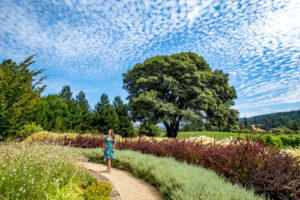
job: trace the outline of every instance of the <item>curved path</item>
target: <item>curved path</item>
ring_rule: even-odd
[[[120,170],[113,167],[110,175],[106,171],[106,166],[102,164],[98,164],[87,162],[83,162],[82,164],[84,168],[91,172],[91,174],[101,180],[100,176],[103,176],[109,180],[113,187],[112,195],[112,199],[118,199],[127,200],[162,200],[163,198],[159,193],[156,188],[142,180],[135,177],[130,173],[126,171]],[[118,193],[120,196],[119,198]]]

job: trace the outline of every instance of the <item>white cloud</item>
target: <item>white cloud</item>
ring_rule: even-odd
[[[300,14],[300,2],[296,0],[276,1],[269,0],[239,1],[198,0],[140,1],[75,1],[71,0],[59,1],[36,1],[26,0],[22,2],[7,0],[1,0],[0,5],[0,55],[4,58],[10,58],[21,60],[30,55],[37,53],[38,64],[64,73],[73,78],[99,79],[122,73],[137,62],[142,62],[147,58],[160,54],[169,54],[184,51],[195,51],[209,61],[210,67],[222,69],[230,74],[230,83],[236,87],[239,98],[237,102],[239,107],[296,102],[300,101],[300,89],[296,86],[300,84],[300,26],[299,22]]]

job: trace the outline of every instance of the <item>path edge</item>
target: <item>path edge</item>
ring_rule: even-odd
[[[110,195],[110,200],[121,200],[121,197],[119,193],[116,189],[114,185],[110,180],[99,173],[98,173],[95,171],[91,169],[85,168],[86,170],[100,182],[107,182],[112,186],[111,197]]]

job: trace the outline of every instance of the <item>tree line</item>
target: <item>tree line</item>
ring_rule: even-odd
[[[269,131],[271,131],[274,133],[284,133],[288,134],[293,133],[300,133],[300,110],[295,110],[297,111],[282,112],[274,113],[247,118],[239,119],[240,123],[241,123],[245,126],[243,127],[248,127],[252,125],[255,125],[262,129]]]
[[[65,132],[65,131],[86,132],[92,132],[105,133],[110,128],[114,129],[116,133],[126,137],[133,135],[134,129],[133,124],[129,118],[128,107],[119,96],[115,97],[113,103],[111,104],[107,95],[103,93],[99,101],[93,110],[90,106],[84,92],[80,91],[74,99],[70,86],[64,86],[59,94],[50,94],[46,96],[40,96],[46,86],[42,83],[46,76],[36,79],[44,70],[30,70],[29,66],[34,63],[31,56],[19,64],[16,63],[11,60],[5,60],[1,63],[0,72],[0,139],[4,139],[8,137],[17,135],[22,126],[34,123],[38,125],[42,126],[43,130]]]
[[[127,105],[123,103],[122,99],[119,96],[115,97],[111,105],[109,101],[108,95],[104,93],[101,96],[100,101],[96,104],[94,109],[91,109],[84,92],[80,91],[76,98],[73,98],[70,86],[64,86],[59,94],[53,94],[43,97],[42,96],[37,104],[37,108],[33,115],[32,120],[43,127],[45,130],[67,132],[65,131],[86,132],[91,132],[106,133],[109,128],[114,129],[115,132],[125,137],[132,136],[134,129],[133,125],[129,117]]]
[[[181,125],[192,123],[200,124],[208,129],[216,129],[222,131],[230,131],[236,128],[238,117],[238,111],[232,108],[237,97],[235,88],[229,85],[229,75],[220,70],[212,70],[203,57],[191,52],[149,58],[142,63],[137,63],[134,67],[123,74],[123,88],[129,92],[128,105],[124,104],[119,96],[115,97],[111,105],[107,94],[102,94],[100,100],[92,110],[82,90],[74,98],[70,86],[64,86],[59,94],[52,94],[42,97],[41,94],[47,86],[43,84],[44,77],[37,79],[43,71],[30,70],[29,66],[34,63],[33,56],[18,64],[10,60],[3,61],[0,68],[0,132],[4,138],[15,134],[25,125],[33,122],[42,126],[44,130],[87,132],[96,131],[102,133],[111,128],[124,137],[131,136],[134,131],[132,121],[142,122],[139,130],[153,136],[159,134],[158,124],[164,124],[168,137],[176,137]]]

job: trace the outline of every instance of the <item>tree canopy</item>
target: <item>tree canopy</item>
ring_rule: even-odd
[[[134,128],[132,123],[130,120],[128,113],[128,109],[126,105],[123,102],[120,96],[116,96],[113,102],[113,105],[115,109],[118,116],[119,122],[119,126],[117,132],[118,133],[122,136],[124,137],[128,137],[132,136],[134,132]]]
[[[202,56],[201,57],[194,53],[182,53],[169,56],[158,56],[148,59],[143,63],[138,63],[126,73],[123,74],[123,79],[124,87],[128,92],[129,105],[133,118],[140,121],[149,120],[164,124],[167,131],[167,137],[176,137],[182,119],[187,120],[196,120],[200,118],[213,126],[217,126],[224,130],[229,129],[236,124],[237,118],[237,111],[231,108],[234,104],[234,100],[237,96],[234,87],[229,85],[229,75],[219,70],[212,71],[210,67]]]
[[[11,60],[4,60],[0,65],[0,132],[4,137],[4,138],[15,133],[19,128],[21,126],[25,124],[30,120],[31,114],[36,108],[36,105],[41,93],[45,89],[46,85],[41,84],[46,77],[45,76],[38,78],[36,77],[41,74],[43,70],[30,70],[29,67],[35,62],[32,60],[33,56],[30,56],[24,61],[19,64],[16,63]]]
[[[98,102],[95,106],[94,113],[94,117],[93,124],[96,129],[101,133],[108,133],[106,132],[110,129],[114,129],[112,130],[117,131],[119,130],[119,121],[118,116],[114,108],[109,102],[108,95],[104,93],[101,96],[100,102]]]

